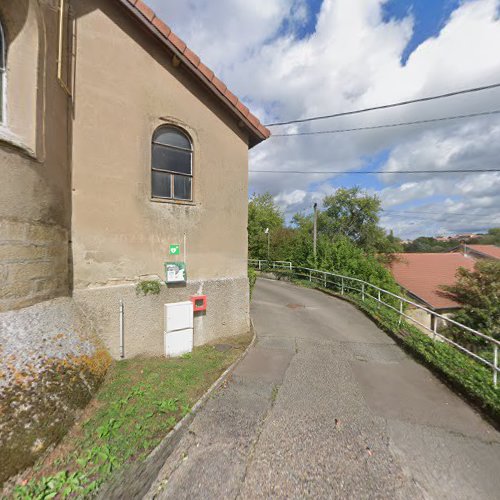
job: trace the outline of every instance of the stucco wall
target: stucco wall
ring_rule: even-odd
[[[247,169],[248,147],[233,118],[227,117],[202,87],[180,67],[175,69],[171,63],[171,56],[160,42],[148,36],[136,21],[115,1],[85,2],[83,16],[77,10],[76,95],[77,104],[74,125],[73,169],[73,229],[74,281],[77,288],[150,274],[162,274],[169,243],[182,243],[184,232],[187,237],[189,273],[190,279],[208,279],[246,275],[247,235]],[[194,149],[194,204],[175,204],[151,200],[150,174],[151,138],[154,130],[163,123],[175,123],[184,128],[192,137]],[[104,10],[92,9],[92,5],[102,6]]]
[[[186,300],[202,281],[215,290],[225,282],[226,292],[209,295],[210,313],[203,321],[211,324],[201,329],[212,332],[197,339],[216,337],[215,318],[219,317],[220,334],[241,334],[248,326],[248,291],[246,282],[247,254],[247,181],[248,143],[244,133],[211,94],[181,66],[175,67],[167,49],[144,30],[116,1],[89,1],[75,4],[77,40],[75,84],[77,103],[74,122],[72,239],[75,295],[91,305],[103,324],[111,324],[115,319],[120,292],[112,296],[109,289],[99,291],[100,286],[135,284],[142,276],[157,275],[164,278],[164,263],[168,258],[168,244],[182,243],[186,234],[188,286],[163,294],[161,300],[137,299],[154,319],[131,333],[133,338],[151,325],[153,335],[161,335],[162,301]],[[154,130],[164,123],[172,123],[185,129],[192,139],[194,151],[193,162],[193,203],[171,203],[151,200],[151,138]],[[236,317],[233,331],[223,327],[226,305],[232,294],[237,305],[231,312]],[[116,352],[118,339],[116,325],[109,329],[103,327],[103,335],[112,351]],[[106,308],[90,295],[106,297]],[[157,341],[152,342],[152,350],[158,353]],[[233,286],[234,280],[239,280],[240,286]]]
[[[412,318],[409,320],[411,324],[412,323],[424,333],[428,335],[432,335],[432,331],[433,327],[432,318],[431,314],[425,311],[419,309],[413,308],[409,308],[406,313]],[[447,326],[447,322],[440,318],[436,318],[437,323],[436,326],[438,332]],[[451,318],[454,311],[448,310],[438,310],[437,313],[447,318]],[[424,307],[428,307],[424,303]],[[417,320],[413,321],[411,319]]]
[[[246,313],[248,305],[248,281],[244,278],[234,279],[211,280],[200,282],[190,281],[186,288],[169,288],[163,284],[159,295],[138,296],[134,285],[110,286],[75,290],[74,299],[95,327],[99,336],[104,342],[113,357],[120,358],[119,343],[119,301],[124,300],[124,336],[125,358],[143,354],[160,356],[165,354],[164,347],[164,304],[186,300],[190,294],[204,293],[208,298],[207,312],[194,314],[194,345],[201,345],[219,338],[228,337],[249,331],[249,319]]]
[[[423,333],[428,334],[430,333],[428,329],[431,329],[431,315],[425,311],[419,309],[413,308],[409,308],[406,312],[406,314],[416,321],[409,320],[409,322],[413,324],[423,332]]]
[[[0,127],[0,311],[21,308],[47,299],[69,294],[68,248],[70,217],[70,191],[68,97],[56,82],[57,38],[57,11],[50,1],[20,0],[15,2],[0,2],[0,11],[7,42],[7,110],[5,121]]]

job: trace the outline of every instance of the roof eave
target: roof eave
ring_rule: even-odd
[[[202,82],[211,93],[238,119],[238,126],[246,129],[249,134],[248,146],[251,148],[270,137],[270,131],[260,123],[240,101],[227,88],[199,59],[170,29],[159,17],[142,2],[137,0],[118,0],[118,2],[126,8],[136,20],[140,20],[143,27],[163,43],[184,65],[190,71]],[[194,59],[212,76],[212,80],[194,64]]]
[[[452,310],[459,309],[461,308],[459,304],[454,305],[442,306],[434,305],[429,302],[407,288],[399,283],[398,283],[400,287],[404,289],[406,292],[417,300],[421,301],[427,308],[437,312],[441,310],[448,310],[448,309]]]

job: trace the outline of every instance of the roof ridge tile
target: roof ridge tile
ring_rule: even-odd
[[[155,13],[146,3],[141,0],[119,0],[120,3],[128,5],[141,21],[145,22],[152,27],[162,37],[163,41],[172,44],[192,67],[206,79],[208,84],[220,94],[237,113],[243,115],[244,119],[251,128],[258,132],[260,140],[264,140],[270,137],[271,133],[227,87],[222,80],[219,79],[211,69],[204,64],[196,53],[190,49],[184,41],[174,33],[168,25],[160,18]]]

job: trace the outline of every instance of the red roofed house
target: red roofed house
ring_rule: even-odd
[[[390,266],[392,272],[398,284],[407,291],[408,295],[416,302],[440,314],[445,314],[460,308],[460,305],[444,295],[441,286],[454,284],[456,280],[456,274],[460,266],[473,271],[475,261],[459,253],[401,253],[396,255]],[[417,321],[432,329],[434,325],[433,318],[430,314],[415,308],[410,314]]]
[[[500,247],[495,245],[467,244],[463,244],[458,247],[453,249],[452,252],[458,252],[462,253],[465,257],[470,257],[477,260],[486,259],[491,259],[500,260]]]

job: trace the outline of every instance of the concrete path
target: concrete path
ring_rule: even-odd
[[[318,292],[279,282],[258,280],[251,311],[259,340],[224,387],[215,394],[197,416],[161,471],[153,496],[160,498],[185,499],[260,498],[381,498],[500,499],[500,435],[466,404],[443,385],[427,370],[408,357],[391,339],[351,305]]]

